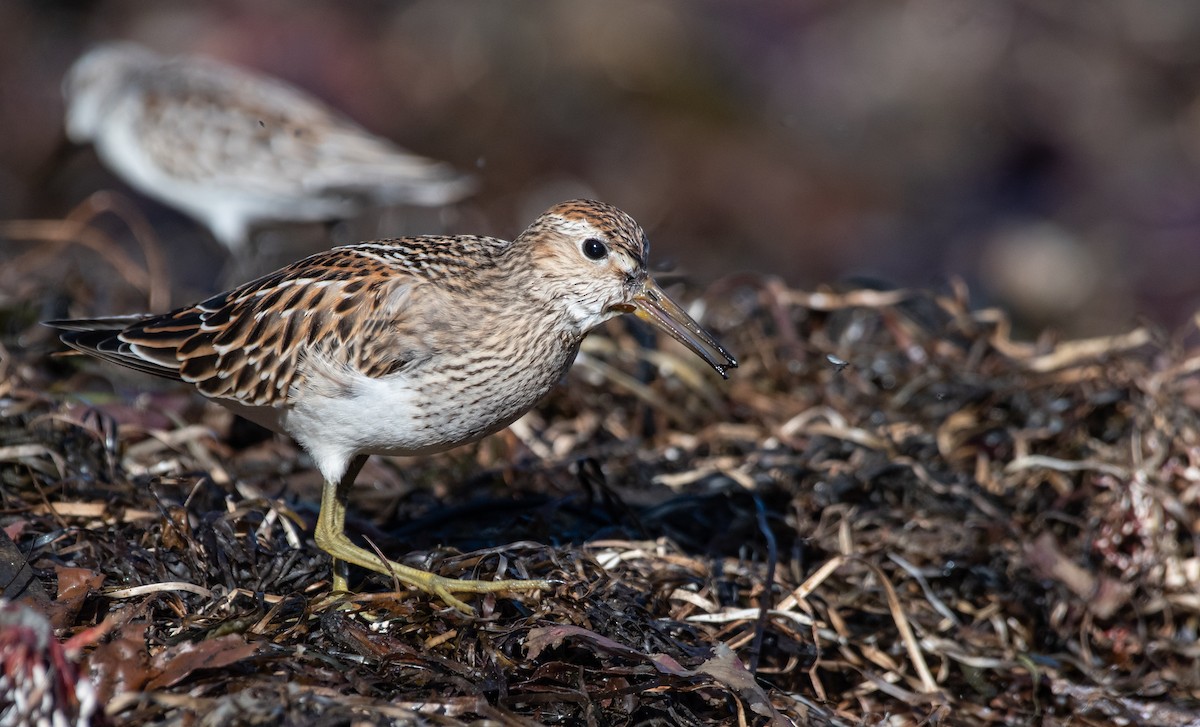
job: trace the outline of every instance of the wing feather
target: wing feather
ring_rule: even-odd
[[[421,281],[393,261],[363,255],[350,246],[320,253],[219,296],[164,314],[50,321],[46,324],[64,330],[60,338],[73,349],[153,375],[190,382],[209,397],[234,400],[249,406],[287,406],[309,356],[315,355],[372,376],[386,375],[402,365],[388,351],[420,352],[422,344],[414,337],[394,346],[397,337],[407,336],[401,323],[409,307],[411,292]]]

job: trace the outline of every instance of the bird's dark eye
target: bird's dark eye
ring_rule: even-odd
[[[582,249],[586,257],[592,260],[600,260],[604,258],[608,255],[608,247],[601,240],[594,238],[588,238],[583,242]]]

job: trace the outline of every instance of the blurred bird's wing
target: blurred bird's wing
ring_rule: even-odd
[[[449,165],[416,155],[372,134],[313,97],[281,81],[207,59],[179,57],[145,73],[141,81],[140,138],[157,163],[180,177],[225,181],[235,189],[247,188],[274,195],[361,194],[401,202],[443,204],[455,201],[472,191],[474,181]]]

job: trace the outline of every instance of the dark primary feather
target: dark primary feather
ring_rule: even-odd
[[[165,367],[154,362],[146,360],[133,353],[131,346],[120,340],[119,335],[128,327],[136,324],[137,320],[146,320],[145,317],[125,316],[111,319],[80,319],[47,321],[45,325],[65,330],[59,337],[67,345],[79,351],[141,372],[174,380],[181,380],[178,370],[172,367]],[[128,321],[125,327],[119,326],[122,320]]]
[[[95,331],[103,329],[119,330],[142,321],[152,316],[152,314],[132,314],[126,315],[91,318],[53,320],[42,322],[47,326],[63,330],[78,331]]]

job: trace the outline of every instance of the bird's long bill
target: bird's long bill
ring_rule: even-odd
[[[636,316],[656,326],[695,353],[726,379],[728,369],[737,367],[737,361],[704,329],[662,291],[652,279],[647,278],[641,291],[633,297],[633,311]]]

